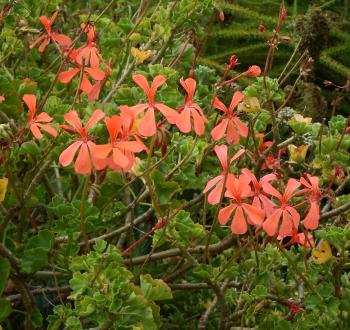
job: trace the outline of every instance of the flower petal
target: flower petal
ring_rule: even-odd
[[[91,127],[98,123],[99,121],[105,117],[105,113],[102,110],[98,109],[93,112],[93,113],[85,126],[86,131],[89,131]]]
[[[192,115],[194,126],[194,130],[198,136],[204,135],[203,134],[205,130],[205,127],[203,118],[201,117],[197,111],[198,110],[193,109],[191,113]]]
[[[270,236],[274,236],[277,232],[279,225],[280,219],[283,211],[281,209],[277,209],[270,215],[269,215],[263,224],[263,230]]]
[[[60,45],[63,46],[67,47],[68,46],[72,43],[72,40],[67,36],[63,34],[56,33],[52,33],[52,39]]]
[[[218,180],[215,187],[210,192],[208,196],[208,203],[211,205],[215,205],[219,203],[224,190],[224,179],[222,176],[221,180]],[[215,179],[214,177],[213,181]],[[209,184],[210,180],[208,183]],[[219,178],[218,176],[217,178]]]
[[[32,94],[24,94],[22,98],[23,100],[26,104],[29,110],[29,115],[30,113],[29,120],[30,121],[34,118],[36,110],[36,96]]]
[[[87,174],[91,173],[92,168],[92,164],[87,144],[82,142],[81,147],[78,156],[75,163],[75,171],[79,174]]]
[[[225,135],[227,128],[228,123],[228,119],[223,119],[217,126],[212,129],[211,133],[211,137],[212,137],[214,141],[218,141],[219,140]]]
[[[99,81],[104,79],[105,77],[105,73],[104,71],[97,68],[84,67],[84,71],[90,75],[92,79]]]
[[[79,117],[76,111],[74,110],[72,110],[70,111],[64,115],[64,117],[65,121],[71,125],[79,134],[82,134],[83,130],[83,128]]]
[[[186,107],[185,107],[182,112],[178,115],[178,117],[176,121],[176,125],[182,133],[187,133],[191,131],[191,112],[190,108]]]
[[[245,234],[247,231],[247,223],[244,216],[243,210],[241,206],[238,206],[237,208],[231,224],[231,232],[235,234]]]
[[[40,46],[39,45],[38,51],[40,52],[44,52],[47,46],[50,42],[50,38],[48,37],[46,38],[45,38]]]
[[[73,77],[81,70],[77,68],[66,71],[60,72],[58,76],[58,79],[60,82],[65,84],[70,82],[73,78]]]
[[[161,85],[165,83],[166,79],[167,78],[161,75],[157,75],[154,79],[151,85],[150,90],[150,95],[152,100],[154,100],[155,94],[157,90]]]
[[[238,91],[237,91],[233,94],[232,99],[229,107],[229,111],[231,114],[233,110],[244,98],[244,94],[242,92]]]
[[[50,126],[45,124],[39,124],[41,123],[37,124],[37,126],[48,133],[54,137],[57,137],[58,133],[57,133],[56,129]]]
[[[250,205],[246,203],[243,203],[242,206],[249,219],[250,222],[257,226],[259,226],[263,223],[265,212],[261,209],[254,206]]]
[[[218,214],[218,220],[221,225],[226,225],[232,213],[237,206],[236,204],[231,204],[226,207],[221,209],[220,210]]]
[[[263,186],[262,187],[264,192],[279,199],[280,201],[282,198],[282,196],[280,192],[272,186],[269,182],[265,182]]]
[[[313,201],[312,203],[311,201],[310,207],[306,216],[304,220],[303,225],[306,229],[313,230],[317,229],[319,222],[320,214],[319,205],[317,201]]]
[[[178,116],[178,112],[162,103],[155,103],[155,108],[162,113],[170,124],[175,124],[177,120]]]
[[[180,78],[180,83],[187,93],[189,95],[185,98],[188,100],[191,100],[193,97],[195,92],[196,86],[196,81],[192,78],[183,79],[183,77]]]
[[[106,159],[112,151],[113,149],[112,145],[108,144],[105,144],[101,145],[94,145],[94,147],[90,150],[93,152],[91,152],[94,156],[95,158],[100,159]]]
[[[139,133],[144,136],[146,137],[153,136],[156,132],[157,128],[156,127],[156,123],[155,118],[154,111],[153,107],[150,107],[146,112],[144,116],[140,120],[137,128]]]
[[[35,124],[31,124],[30,127],[30,129],[33,135],[36,139],[41,139],[43,136],[38,127],[37,124],[33,123]]]
[[[137,85],[143,90],[148,97],[149,97],[150,93],[150,88],[147,80],[145,76],[141,75],[133,75],[132,78]]]
[[[228,112],[228,110],[226,106],[217,98],[219,97],[215,97],[213,101],[213,107],[222,111],[226,113]]]
[[[59,159],[60,164],[65,167],[68,166],[72,162],[77,151],[83,143],[80,139],[79,141],[76,141],[67,148],[60,154]]]
[[[216,145],[214,148],[214,150],[220,162],[222,168],[225,172],[227,169],[227,145],[223,144],[224,145]]]
[[[36,116],[35,120],[36,122],[47,123],[52,121],[54,119],[45,112],[43,112],[41,113],[37,116]]]
[[[122,168],[127,168],[129,165],[129,161],[128,157],[127,157],[116,147],[114,148],[113,149],[113,161],[114,163]]]

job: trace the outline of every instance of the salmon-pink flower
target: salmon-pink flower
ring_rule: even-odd
[[[99,99],[100,91],[104,84],[107,79],[107,77],[111,74],[112,70],[110,66],[110,63],[108,64],[103,63],[100,65],[105,67],[105,78],[102,80],[97,80],[95,84],[93,84],[89,92],[87,93],[88,97],[88,101],[91,102]]]
[[[91,92],[91,90],[93,86],[90,81],[88,77],[88,76],[92,78],[92,79],[96,81],[100,81],[104,79],[106,74],[103,70],[96,68],[81,66],[77,63],[75,63],[77,67],[66,71],[60,72],[58,76],[58,80],[62,83],[66,84],[70,83],[73,78],[78,75],[78,77],[83,68],[83,72],[81,81],[80,88],[83,92],[87,93]],[[77,54],[75,51],[74,53],[72,53],[73,58],[76,58]]]
[[[196,86],[196,82],[193,78],[188,78],[185,80],[181,77],[180,83],[187,93],[188,95],[186,96],[185,103],[179,107],[178,111],[180,113],[176,121],[176,125],[182,133],[189,133],[193,128],[197,135],[203,135],[205,128],[205,124],[209,123],[207,119],[199,105],[193,101],[193,97],[195,92]],[[191,122],[191,116],[193,121],[193,125]]]
[[[44,52],[44,51],[48,44],[52,41],[62,46],[68,46],[72,43],[71,39],[67,36],[66,35],[53,32],[51,28],[58,14],[57,10],[52,16],[49,20],[46,16],[42,16],[39,18],[44,27],[45,27],[46,33],[43,34],[35,41],[28,47],[32,48],[35,47],[38,43],[42,43],[41,44],[38,48],[39,52]]]
[[[318,227],[320,215],[319,202],[321,195],[322,195],[319,189],[319,178],[316,176],[312,176],[308,173],[307,175],[308,182],[303,176],[300,180],[301,184],[305,186],[308,194],[308,198],[310,205],[308,212],[304,220],[303,225],[306,229],[314,230]]]
[[[251,182],[251,187],[252,185],[254,195],[253,196],[253,200],[252,205],[264,210],[266,216],[270,215],[272,212],[275,205],[264,193],[262,188],[265,183],[265,182],[269,182],[273,180],[276,180],[276,175],[274,174],[268,174],[264,176],[258,181],[254,174],[249,170],[249,169],[246,168],[242,169],[242,173],[250,178]]]
[[[245,73],[246,76],[251,77],[257,77],[261,75],[261,71],[260,67],[256,65],[253,65],[248,68],[248,69]]]
[[[22,99],[26,104],[29,110],[29,116],[28,121],[30,130],[36,139],[41,139],[43,136],[40,130],[44,130],[55,138],[57,135],[57,131],[52,127],[47,124],[53,120],[53,118],[49,116],[46,112],[42,112],[36,116],[36,102],[37,100],[35,95],[31,94],[25,94]]]
[[[175,124],[178,116],[178,114],[176,111],[162,103],[155,102],[155,94],[157,90],[161,85],[165,83],[166,79],[165,77],[160,75],[156,76],[150,87],[146,78],[142,75],[134,75],[132,78],[137,85],[144,91],[148,99],[148,102],[136,105],[130,108],[135,112],[135,116],[142,112],[144,112],[144,116],[140,120],[138,124],[138,130],[140,134],[146,137],[152,136],[156,133],[157,129],[155,117],[155,111],[161,112],[170,124]]]
[[[76,134],[81,137],[77,140],[61,153],[59,159],[60,164],[65,167],[71,164],[77,152],[79,152],[75,162],[75,171],[79,174],[86,174],[91,173],[94,166],[98,163],[94,156],[93,151],[96,143],[92,142],[92,138],[87,135],[91,127],[100,121],[105,115],[103,111],[98,109],[94,111],[92,115],[85,126],[83,127],[80,119],[76,111],[73,110],[65,114],[64,119],[70,125],[61,125],[61,128],[65,130],[70,133]]]
[[[217,126],[212,129],[211,134],[212,138],[216,141],[220,140],[226,133],[226,139],[227,143],[231,143],[238,144],[240,136],[247,137],[248,133],[248,128],[237,116],[237,112],[234,111],[234,108],[243,100],[244,96],[241,92],[236,91],[233,96],[230,105],[228,109],[216,96],[213,102],[213,106],[218,109],[225,113],[225,117]]]
[[[289,179],[287,185],[283,194],[282,194],[276,189],[268,182],[265,182],[263,186],[263,190],[268,194],[274,197],[279,201],[279,205],[275,206],[274,211],[269,215],[267,217],[263,224],[263,229],[270,237],[277,234],[282,238],[289,236],[293,236],[293,233],[297,230],[300,220],[300,216],[297,210],[291,205],[290,201],[295,195],[295,191],[301,186],[300,182],[294,179]]]
[[[227,176],[227,182],[225,196],[233,199],[230,205],[220,210],[218,214],[218,219],[221,225],[225,225],[229,220],[233,212],[235,211],[231,224],[231,232],[237,234],[245,234],[248,228],[248,224],[259,226],[263,223],[265,212],[261,209],[248,203],[246,199],[251,197],[252,193],[250,186],[250,178],[247,176],[242,174],[237,178],[233,175]]]
[[[0,95],[0,103],[4,101],[5,99],[5,97]]]
[[[311,233],[307,233],[307,235],[306,237],[306,233],[295,233],[291,238],[290,242],[287,243],[287,247],[288,246],[292,244],[298,244],[306,248],[314,248],[315,246],[314,239],[313,241],[313,236]]]
[[[126,171],[130,171],[135,161],[135,153],[147,150],[147,148],[132,128],[134,118],[127,111],[126,106],[123,106],[121,116],[104,117],[105,123],[110,136],[110,140],[108,144],[100,145],[96,145],[94,149],[94,154],[103,169],[106,166],[117,171],[123,170]]]
[[[224,186],[225,176],[230,174],[229,171],[227,159],[227,145],[217,145],[213,148],[220,162],[222,169],[222,171],[220,175],[210,180],[207,184],[203,192],[206,193],[209,191],[211,192],[208,195],[208,203],[212,205],[219,204],[220,200]],[[235,160],[241,156],[245,151],[245,149],[241,149],[230,159],[230,164]]]
[[[82,30],[86,33],[88,38],[86,44],[78,49],[77,50],[77,55],[75,59],[80,66],[84,65],[85,66],[89,65],[89,63],[92,68],[98,68],[99,66],[99,60],[101,57],[99,49],[96,47],[96,43],[94,42],[96,35],[95,26],[90,23],[87,24],[83,23],[81,25]]]

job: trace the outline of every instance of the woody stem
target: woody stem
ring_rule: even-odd
[[[85,222],[85,210],[87,198],[89,187],[89,183],[90,179],[89,175],[86,175],[86,176],[82,192],[81,202],[80,209],[80,223],[81,235],[82,235],[85,247],[85,252],[89,252],[90,250],[89,242],[86,225]]]

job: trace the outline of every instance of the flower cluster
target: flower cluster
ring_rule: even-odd
[[[290,237],[294,238],[299,237],[298,231],[301,217],[298,208],[303,207],[307,205],[306,215],[302,223],[305,230],[312,230],[317,229],[320,215],[319,206],[319,202],[321,195],[318,177],[307,174],[306,178],[302,177],[298,180],[291,178],[284,187],[282,182],[277,178],[275,174],[267,174],[258,180],[250,170],[246,168],[242,169],[241,174],[237,176],[232,173],[227,161],[227,145],[221,145],[214,148],[223,170],[220,175],[210,180],[204,190],[204,193],[208,193],[208,202],[213,205],[218,204],[226,197],[230,200],[229,205],[221,209],[218,214],[218,220],[222,225],[226,225],[231,218],[231,231],[235,234],[246,234],[249,224],[266,232],[270,236],[275,236],[279,239],[286,237]],[[230,163],[241,155],[244,151],[242,148],[230,161]],[[300,202],[301,196],[304,196],[304,200]],[[301,185],[306,188],[300,189]]]
[[[80,90],[88,95],[88,99],[90,102],[99,98],[100,91],[106,78],[112,71],[109,65],[104,62],[99,49],[98,49],[95,41],[96,37],[96,32],[95,27],[90,23],[86,24],[82,23],[81,26],[82,31],[86,33],[87,39],[85,44],[77,49],[69,48],[67,50],[67,60],[73,66],[68,70],[59,73],[58,78],[60,82],[65,84],[70,83],[75,76],[79,79],[78,83],[78,87]],[[90,83],[92,79],[94,83]]]
[[[148,101],[131,106],[121,105],[118,113],[109,117],[101,110],[95,110],[84,127],[77,112],[73,109],[64,115],[66,124],[59,126],[65,131],[77,137],[60,155],[59,161],[62,166],[67,166],[74,162],[76,172],[80,174],[89,174],[93,170],[110,170],[129,172],[136,162],[137,154],[144,151],[150,152],[143,140],[164,133],[168,124],[176,126],[182,133],[194,132],[199,136],[204,134],[208,119],[199,105],[194,99],[196,88],[196,81],[192,78],[181,78],[179,82],[186,94],[184,101],[176,110],[156,100],[156,93],[166,82],[166,77],[157,74],[151,83],[142,74],[132,75],[132,80],[142,89]],[[261,170],[269,169],[273,172],[258,178],[245,167],[238,176],[231,172],[231,164],[246,152],[244,148],[229,157],[227,145],[217,145],[213,148],[222,166],[221,174],[209,181],[204,190],[208,197],[209,204],[220,204],[227,198],[230,202],[218,212],[218,221],[224,226],[231,220],[231,232],[237,234],[246,234],[249,225],[279,239],[291,237],[291,241],[302,244],[309,240],[297,233],[301,222],[301,213],[305,215],[302,224],[306,231],[317,229],[319,220],[319,201],[321,197],[318,178],[308,175],[297,180],[290,178],[286,184],[276,175],[284,149],[280,149],[276,159],[269,149],[273,142],[263,140],[263,134],[257,134],[256,138],[261,140],[260,147],[251,155],[256,159],[263,159]],[[58,74],[58,80],[62,83],[70,83],[74,77],[78,78],[78,89],[87,94],[89,102],[99,98],[100,91],[111,71],[110,65],[104,62],[96,42],[96,30],[92,23],[81,24],[81,28],[87,39],[84,45],[76,49],[69,37],[52,31],[52,26],[57,16],[57,11],[49,20],[44,15],[40,19],[46,30],[30,47],[42,42],[38,50],[42,52],[51,41],[55,43],[71,68]],[[234,91],[229,107],[225,105],[216,95],[211,105],[222,112],[210,133],[212,140],[217,141],[224,139],[228,145],[239,145],[240,139],[249,136],[248,126],[239,118],[238,106],[244,99],[244,94],[239,91]],[[29,127],[35,137],[39,140],[42,136],[41,129],[55,137],[58,132],[48,124],[53,120],[45,111],[36,116],[36,99],[34,95],[25,95],[23,99],[29,108]],[[91,136],[90,128],[103,120],[109,136],[109,141],[99,141],[101,137]],[[244,72],[224,83],[232,82],[242,76],[256,77],[261,74],[260,67],[252,65]],[[238,65],[238,58],[232,55],[228,70]],[[282,11],[281,20],[285,19]]]

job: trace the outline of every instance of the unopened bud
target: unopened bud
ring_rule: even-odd
[[[224,23],[225,17],[224,12],[221,10],[219,12],[219,17],[222,23],[223,21]]]
[[[265,32],[265,26],[263,24],[259,24],[258,28],[260,32],[263,32],[261,33]]]
[[[280,17],[282,21],[286,20],[287,16],[286,8],[283,6],[281,10],[281,12]]]
[[[245,73],[246,76],[251,77],[257,77],[261,75],[261,71],[260,67],[256,65],[253,65],[248,68],[248,69]]]
[[[230,58],[228,66],[229,69],[233,69],[238,63],[238,59],[236,55],[232,55]]]

